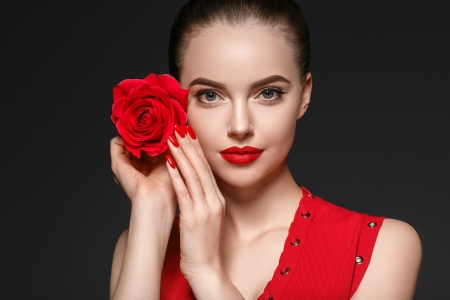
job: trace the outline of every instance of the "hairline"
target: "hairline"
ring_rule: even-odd
[[[298,65],[297,61],[297,56],[301,56],[301,51],[296,51],[295,41],[292,41],[292,36],[288,33],[289,27],[286,21],[278,20],[262,20],[255,16],[250,15],[244,19],[236,21],[233,25],[224,17],[220,17],[216,20],[211,22],[205,22],[200,25],[193,25],[190,29],[185,32],[185,36],[183,36],[179,61],[179,73],[181,76],[187,49],[190,45],[193,39],[188,36],[200,36],[204,34],[209,30],[211,30],[219,26],[230,27],[238,30],[246,27],[250,28],[254,26],[258,26],[266,30],[270,34],[281,38],[286,41],[290,48],[295,62],[299,70],[301,84],[304,80],[302,73],[301,66]]]

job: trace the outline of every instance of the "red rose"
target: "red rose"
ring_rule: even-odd
[[[138,79],[127,79],[122,81],[113,88],[113,96],[114,102],[112,106],[112,113],[111,118],[117,129],[124,141],[125,148],[135,156],[140,157],[142,150],[151,156],[156,156],[162,153],[168,148],[167,141],[168,136],[174,132],[174,124],[185,125],[187,120],[186,110],[187,104],[188,91],[181,88],[179,83],[171,76],[166,74],[162,75],[151,74],[142,80]]]

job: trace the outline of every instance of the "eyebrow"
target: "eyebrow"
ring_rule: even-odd
[[[280,81],[283,82],[290,84],[290,81],[284,77],[280,75],[273,75],[257,81],[251,84],[251,88],[253,89],[267,84]],[[225,85],[221,83],[208,79],[202,77],[198,77],[191,82],[188,87],[199,84],[209,86],[220,89],[224,89]]]

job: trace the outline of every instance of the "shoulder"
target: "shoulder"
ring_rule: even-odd
[[[404,262],[420,262],[422,253],[421,241],[415,229],[410,225],[402,221],[386,218],[384,221],[379,233],[375,246],[373,255],[386,257],[383,261],[385,261],[387,257],[392,259],[391,263],[395,265]]]
[[[313,200],[308,203],[307,211],[311,209],[314,220],[313,225],[322,227],[327,229],[330,233],[334,231],[347,235],[346,241],[349,242],[349,238],[353,237],[356,243],[361,228],[362,224],[368,215],[366,214],[350,210],[323,199],[319,197],[315,196]]]
[[[370,264],[358,289],[351,300],[364,299],[412,299],[414,292],[422,255],[422,249],[420,239],[415,229],[407,223],[398,220],[390,219],[385,219],[381,227],[377,238],[375,244]]]
[[[383,223],[383,225],[380,230],[379,237],[376,244],[380,247],[389,247],[389,245],[396,245],[401,248],[407,248],[408,250],[412,250],[411,247],[417,250],[421,250],[421,244],[420,239],[415,229],[410,225],[402,221],[393,219],[386,218]]]

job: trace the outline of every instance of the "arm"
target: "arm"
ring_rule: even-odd
[[[124,231],[117,242],[113,258],[110,286],[110,299],[160,299],[160,290],[161,274],[165,255],[173,219],[169,211],[164,213],[152,214],[133,207],[132,210],[129,229]],[[175,212],[172,213],[174,218]]]
[[[369,300],[373,299],[394,300],[408,300],[413,298],[422,255],[421,243],[417,233],[410,225],[401,221],[390,219],[385,219],[378,235],[373,252],[370,264],[358,289],[350,300]]]
[[[111,166],[117,183],[121,186],[128,196],[132,204],[129,230],[125,231],[118,240],[114,254],[111,274],[110,299],[159,299],[161,275],[166,250],[172,226],[175,216],[175,209],[176,203],[175,196],[165,164],[165,160],[144,156],[138,159],[130,155],[123,145],[123,141],[119,136],[111,140]]]

